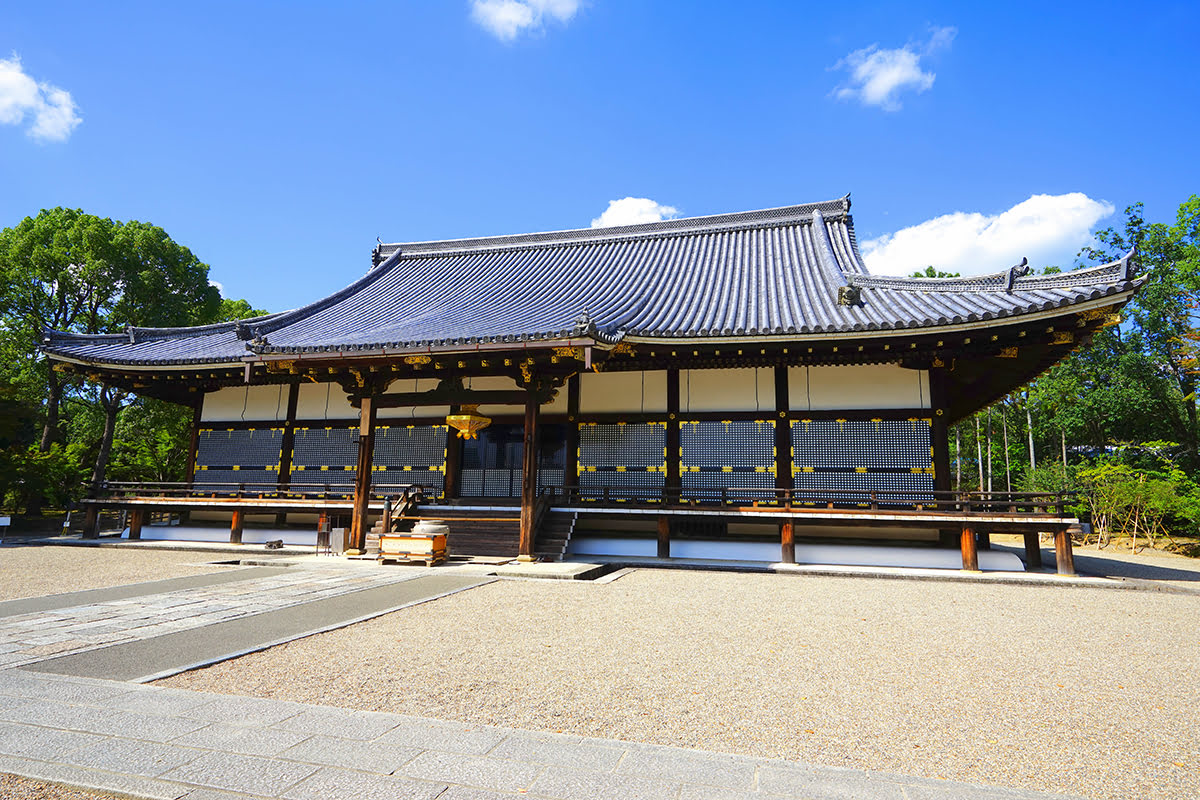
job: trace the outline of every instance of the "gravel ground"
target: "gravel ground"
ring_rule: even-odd
[[[224,568],[203,563],[218,557],[194,552],[141,550],[117,548],[24,545],[0,547],[0,601],[107,587],[218,571]]]
[[[117,795],[97,793],[19,777],[0,772],[0,796],[6,800],[121,800]]]
[[[343,629],[161,681],[165,685],[749,754],[1106,798],[1200,796],[1200,672],[1196,596],[1147,592],[678,571],[641,570],[608,584],[545,581],[502,581]]]

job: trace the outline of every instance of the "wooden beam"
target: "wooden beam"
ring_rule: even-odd
[[[795,558],[794,524],[790,519],[780,524],[781,542],[781,559],[782,563],[795,564]]]
[[[788,370],[787,366],[777,366],[774,371],[775,397],[775,435],[776,467],[775,488],[780,491],[794,489],[792,470],[792,431],[788,413],[790,409]]]
[[[970,525],[963,525],[961,531],[960,544],[962,556],[962,569],[966,571],[975,572],[979,571],[975,536],[975,532]]]
[[[581,380],[577,373],[569,378],[566,389],[567,393],[567,411],[568,419],[566,428],[565,445],[566,452],[565,456],[564,485],[568,487],[578,487],[579,445],[579,412],[581,396]]]
[[[241,544],[242,540],[245,510],[241,509],[234,509],[232,514],[229,543],[234,544]]]
[[[140,539],[144,520],[145,509],[141,508],[134,508],[130,510],[129,523],[129,540],[135,540]]]
[[[665,515],[659,515],[657,519],[657,557],[662,558],[670,558],[670,518]]]
[[[461,490],[461,467],[463,447],[463,441],[456,429],[448,425],[446,434],[445,453],[445,465],[443,495],[447,501],[458,498]],[[461,407],[457,405],[450,405],[450,414],[460,413]]]
[[[280,488],[286,487],[290,484],[291,470],[294,448],[299,389],[299,383],[289,384],[288,395],[288,402],[281,444],[280,460],[277,481]],[[281,512],[276,517],[276,524],[281,527],[286,525],[287,517],[286,512]]]
[[[194,481],[198,455],[198,436],[201,422],[203,403],[203,396],[201,396],[194,408],[193,418],[191,427],[188,456],[185,481],[190,484]]]
[[[680,374],[678,369],[668,369],[667,376],[666,398],[668,415],[666,422],[665,447],[665,477],[664,482],[666,487],[677,488],[681,486],[681,448],[679,416],[680,412]]]
[[[1039,534],[1035,532],[1027,532],[1023,534],[1027,570],[1040,570],[1043,565],[1040,546]]]
[[[1078,526],[1060,526],[1055,532],[1056,564],[1057,574],[1067,576],[1076,576],[1073,558],[1072,534],[1079,530]]]
[[[360,410],[359,445],[355,482],[351,528],[347,548],[361,551],[365,547],[366,535],[369,529],[369,505],[372,482],[374,431],[376,420],[376,406],[374,397],[366,397],[361,400]]]
[[[85,513],[85,517],[82,534],[84,539],[94,539],[99,537],[99,528],[100,506],[97,504],[88,504]]]
[[[534,519],[537,494],[538,440],[538,424],[539,400],[532,391],[526,394],[525,409],[523,447],[522,486],[518,559],[528,561],[534,559]]]

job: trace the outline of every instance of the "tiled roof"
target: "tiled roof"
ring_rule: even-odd
[[[870,276],[859,255],[847,198],[822,203],[628,226],[476,239],[382,245],[376,250],[377,265],[351,286],[304,308],[240,323],[189,329],[135,329],[128,335],[87,337],[50,332],[43,349],[50,355],[113,364],[194,364],[237,361],[247,355],[419,349],[588,338],[608,344],[624,339],[720,339],[771,336],[819,336],[824,334],[923,328],[1010,317],[1129,292],[1139,285],[1129,256],[1105,266],[1046,276],[1028,276],[1015,269],[963,280]],[[859,293],[859,302],[847,306],[838,303],[840,286]]]

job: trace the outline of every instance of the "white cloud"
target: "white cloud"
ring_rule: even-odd
[[[582,5],[582,0],[471,0],[471,16],[479,24],[502,41],[512,41],[524,32],[536,32],[543,29],[547,18],[551,18],[563,23],[570,21]]]
[[[924,92],[932,87],[936,76],[934,72],[921,69],[921,59],[950,46],[957,33],[955,27],[936,27],[931,30],[930,39],[923,45],[908,44],[899,49],[880,49],[877,43],[852,52],[835,64],[834,69],[845,69],[850,73],[849,82],[836,88],[833,95],[839,99],[857,99],[864,105],[877,106],[886,111],[896,111],[902,108],[898,96],[905,91]]]
[[[68,92],[45,82],[39,83],[25,73],[19,57],[15,54],[9,59],[0,59],[0,125],[20,125],[29,119],[28,136],[43,141],[65,141],[82,120],[77,113],[77,107]]]
[[[941,271],[971,275],[998,271],[1019,262],[1022,257],[1028,257],[1031,265],[1038,268],[1050,265],[1069,267],[1082,246],[1089,242],[1093,226],[1115,212],[1111,203],[1091,199],[1081,192],[1059,195],[1036,195],[997,215],[987,215],[976,212],[955,212],[864,242],[862,246],[863,259],[872,273],[906,275],[930,265]]]
[[[679,213],[676,208],[660,204],[648,198],[625,197],[621,199],[610,201],[607,209],[597,218],[591,221],[591,228],[622,226],[656,222],[675,217]]]

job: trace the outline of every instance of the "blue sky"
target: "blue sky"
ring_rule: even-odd
[[[450,0],[339,3],[55,3],[6,3],[0,18],[0,227],[56,205],[159,224],[208,263],[225,293],[277,311],[333,292],[366,271],[376,237],[392,242],[588,227],[616,200],[616,221],[658,214],[702,215],[828,199],[852,192],[857,233],[874,271],[901,271],[930,264],[973,273],[1000,269],[1021,259],[1067,265],[1092,228],[1118,223],[1124,206],[1142,200],[1151,220],[1171,221],[1180,202],[1200,190],[1195,143],[1200,120],[1200,11],[1195,3],[1129,4],[688,2],[633,0]]]

